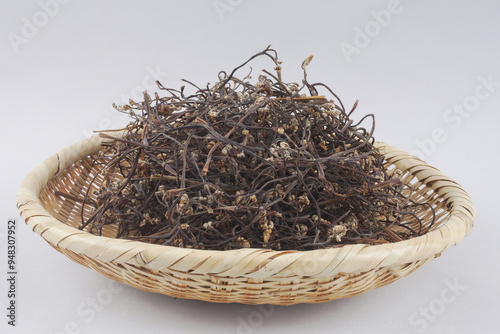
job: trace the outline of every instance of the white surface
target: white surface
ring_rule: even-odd
[[[16,329],[6,325],[7,282],[2,277],[0,287],[1,333],[277,333],[500,333],[498,269],[499,242],[498,205],[500,184],[497,174],[499,162],[498,135],[500,91],[499,3],[494,1],[401,1],[385,27],[376,22],[373,13],[386,9],[392,1],[348,2],[211,0],[207,1],[101,1],[69,2],[52,8],[52,16],[44,15],[39,1],[1,1],[0,6],[0,73],[2,166],[0,267],[5,269],[6,257],[5,226],[9,217],[19,217],[15,206],[17,189],[26,174],[49,155],[84,137],[90,130],[121,125],[125,123],[111,105],[152,86],[150,71],[155,73],[165,86],[180,87],[180,77],[203,85],[208,81],[213,83],[219,70],[230,70],[270,44],[278,50],[283,64],[285,81],[301,80],[300,64],[311,52],[315,57],[309,68],[309,80],[325,82],[350,106],[359,98],[360,103],[355,115],[374,113],[377,119],[376,138],[413,153],[418,147],[417,142],[426,142],[430,151],[424,158],[464,186],[476,203],[477,217],[475,230],[459,246],[449,249],[441,257],[400,281],[357,297],[322,304],[263,308],[241,305],[221,305],[178,299],[147,293],[128,287],[118,289],[102,276],[71,261],[55,251],[18,219],[18,313]],[[358,36],[357,42],[366,44],[348,60],[341,51],[341,43],[354,44],[358,29],[372,28],[369,42]],[[10,41],[14,35],[23,36],[23,28],[34,16],[40,26],[36,31],[24,31],[24,43],[15,48]],[[467,117],[447,112],[450,107],[479,101]],[[497,86],[479,88],[481,77],[495,81]],[[270,67],[270,63],[258,62],[254,66],[254,74],[265,66]],[[430,146],[433,130],[440,142]],[[448,284],[458,284],[460,288],[453,293]],[[227,6],[217,11],[213,3]]]

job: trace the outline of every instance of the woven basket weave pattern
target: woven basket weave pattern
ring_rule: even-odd
[[[174,297],[196,299],[214,302],[236,302],[250,304],[269,303],[279,305],[290,305],[300,303],[317,303],[356,295],[388,284],[412,272],[441,254],[445,249],[460,242],[472,229],[475,212],[469,197],[460,185],[420,160],[383,143],[376,143],[386,157],[388,173],[398,173],[400,177],[417,189],[411,197],[418,201],[430,201],[436,213],[436,222],[425,235],[396,243],[377,245],[350,245],[338,248],[301,252],[258,249],[244,249],[228,251],[207,251],[171,247],[113,238],[116,233],[116,225],[104,227],[101,238],[76,228],[81,225],[81,201],[88,189],[92,179],[96,178],[93,187],[98,186],[104,180],[96,173],[100,167],[92,164],[92,156],[100,150],[102,139],[96,136],[73,145],[48,158],[26,177],[18,192],[18,207],[27,224],[53,247],[78,263],[94,269],[105,276],[143,290],[166,294]],[[432,210],[421,205],[417,215],[426,227],[431,222]],[[71,195],[72,199],[54,195],[57,190]],[[417,230],[420,223],[415,219],[408,224]],[[90,214],[86,205],[83,217]]]

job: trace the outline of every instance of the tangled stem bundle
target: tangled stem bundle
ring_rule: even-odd
[[[132,102],[118,110],[130,113],[135,120],[128,126],[124,137],[116,138],[107,134],[100,135],[111,140],[94,162],[102,165],[103,184],[93,195],[87,194],[83,202],[94,207],[89,219],[82,218],[82,228],[99,235],[106,224],[118,224],[117,237],[175,246],[202,249],[222,250],[249,247],[289,250],[305,250],[339,246],[351,243],[381,243],[398,241],[423,234],[428,229],[409,227],[405,220],[419,221],[416,212],[427,203],[416,203],[408,199],[412,189],[395,177],[389,177],[384,168],[383,158],[373,145],[374,115],[367,115],[356,124],[350,117],[356,106],[348,113],[335,94],[322,83],[309,84],[305,69],[312,57],[307,58],[302,65],[304,72],[303,84],[285,83],[281,80],[281,67],[276,52],[268,47],[229,74],[221,72],[217,84],[203,89],[188,82],[198,90],[193,95],[185,96],[184,86],[180,91],[159,86],[169,96],[151,98],[146,92],[143,103]],[[274,62],[276,75],[264,70],[254,85],[248,82],[249,76],[241,80],[233,76],[237,70],[257,56],[267,56]],[[368,130],[359,125],[367,118],[372,118],[372,125]],[[320,88],[333,95],[334,101],[318,94]]]

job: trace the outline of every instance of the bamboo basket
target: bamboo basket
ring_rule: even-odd
[[[372,289],[384,286],[405,276],[437,257],[446,249],[459,243],[472,230],[475,214],[473,204],[461,186],[423,161],[384,143],[375,143],[385,156],[387,173],[401,173],[400,177],[417,189],[412,199],[430,201],[436,213],[436,221],[425,235],[400,242],[376,245],[348,245],[337,248],[307,251],[277,251],[252,248],[224,251],[186,249],[113,238],[117,227],[107,226],[103,231],[103,236],[96,236],[78,228],[81,222],[81,199],[89,187],[91,179],[96,175],[97,167],[92,165],[93,157],[101,148],[102,138],[94,136],[66,148],[48,158],[27,175],[18,192],[17,205],[21,215],[32,230],[39,234],[54,248],[76,262],[93,269],[105,276],[142,290],[183,298],[222,303],[229,303],[291,305],[301,303],[318,303],[357,295]],[[430,226],[431,209],[422,209],[417,214],[426,227]],[[54,195],[57,190],[70,194],[76,198],[70,199]],[[93,186],[99,185],[102,180],[98,175]]]

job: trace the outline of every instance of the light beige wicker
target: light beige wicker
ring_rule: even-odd
[[[64,149],[46,160],[29,173],[18,191],[18,207],[27,224],[53,247],[78,263],[94,269],[105,276],[143,290],[160,293],[175,297],[223,303],[235,302],[249,304],[263,304],[290,305],[300,303],[317,303],[357,295],[374,288],[384,286],[412,272],[419,267],[437,257],[448,247],[458,244],[472,229],[475,213],[471,200],[461,186],[421,160],[382,143],[376,143],[385,155],[389,173],[401,173],[401,177],[419,190],[413,195],[414,199],[431,201],[438,219],[426,235],[395,243],[376,245],[349,245],[338,248],[300,252],[296,251],[276,251],[261,249],[246,249],[226,251],[206,251],[171,247],[113,238],[115,231],[111,226],[103,231],[103,236],[95,236],[77,228],[80,224],[81,201],[53,195],[56,190],[70,194],[76,198],[82,198],[97,170],[92,164],[92,156],[101,149],[102,138],[94,136]],[[428,227],[431,210],[423,207],[417,215]],[[97,176],[96,185],[103,180]]]

